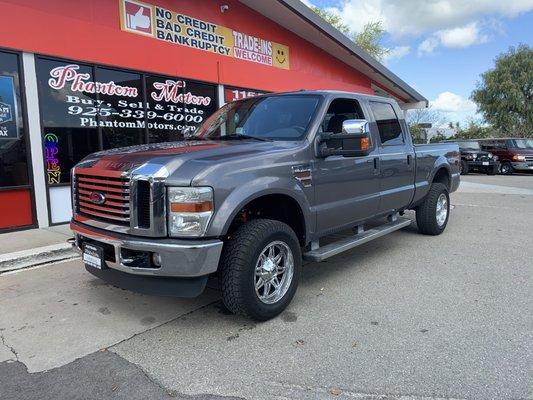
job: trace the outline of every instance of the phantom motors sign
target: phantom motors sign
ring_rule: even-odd
[[[137,87],[119,84],[114,81],[97,81],[78,64],[57,65],[50,70],[46,83],[47,90],[55,93],[51,97],[56,105],[53,111],[65,109],[65,115],[56,115],[58,125],[63,127],[140,129],[160,130],[180,132],[192,131],[199,125],[217,108],[213,85],[204,85],[177,78],[166,78],[150,77],[146,79],[147,101],[146,103],[140,88],[141,83],[136,84]],[[48,154],[53,157],[57,142],[50,141]]]
[[[125,31],[152,37],[156,39],[213,53],[283,69],[290,69],[289,47],[284,45],[260,38],[192,17],[156,6],[132,0],[120,0],[121,29]]]
[[[19,138],[18,119],[15,92],[14,81],[12,76],[0,76],[0,139],[9,140],[16,140]]]

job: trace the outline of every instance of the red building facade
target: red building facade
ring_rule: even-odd
[[[406,108],[419,106],[426,100],[384,67],[358,49],[346,38],[322,21],[297,0],[240,1],[236,0],[154,0],[150,2],[131,0],[47,0],[0,0],[0,29],[0,227],[0,231],[62,223],[69,219],[71,211],[69,199],[70,168],[82,158],[94,151],[144,143],[176,140],[182,130],[193,130],[223,103],[261,93],[305,89],[333,89],[394,96]]]

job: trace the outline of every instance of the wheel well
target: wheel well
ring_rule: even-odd
[[[445,168],[440,168],[435,175],[432,182],[436,182],[444,184],[449,190],[450,188],[450,175],[447,169]]]
[[[270,194],[254,199],[244,206],[238,213],[232,222],[228,231],[229,235],[241,225],[252,219],[263,218],[281,221],[291,227],[298,238],[301,245],[305,247],[306,241],[306,236],[305,217],[297,201],[289,196],[281,194]]]

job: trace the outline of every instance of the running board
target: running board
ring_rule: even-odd
[[[341,239],[337,241],[307,252],[303,254],[304,259],[310,261],[319,262],[373,240],[410,225],[412,221],[410,219],[402,218],[398,218],[394,221],[388,222],[384,224],[351,236]]]

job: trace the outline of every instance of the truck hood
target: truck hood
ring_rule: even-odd
[[[488,151],[478,150],[461,150],[461,154],[462,153],[466,155],[469,154],[473,155],[477,155],[479,157],[488,156],[489,152]]]
[[[198,141],[188,140],[182,141],[143,145],[114,149],[91,154],[79,163],[75,168],[82,168],[87,171],[93,168],[95,173],[102,170],[123,173],[141,174],[162,178],[172,178],[173,184],[189,185],[193,178],[204,169],[210,167],[214,164],[227,162],[240,158],[250,158],[261,154],[284,151],[292,151],[298,142],[263,142],[252,140],[246,140]]]
[[[514,148],[512,149],[511,149],[514,154],[519,155],[529,156],[533,155],[533,149],[526,149],[518,148]]]

